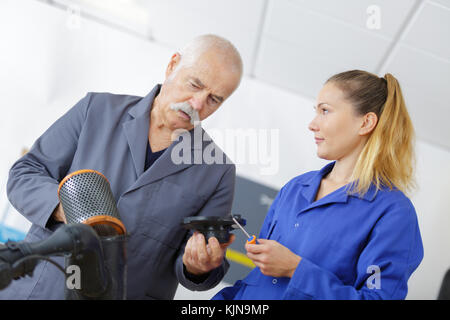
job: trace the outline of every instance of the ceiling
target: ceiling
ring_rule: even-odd
[[[343,6],[343,1],[327,0],[229,0],[225,1],[197,0],[119,0],[113,1],[91,0],[39,0],[67,10],[79,10],[82,15],[128,32],[170,48],[176,49],[197,35],[208,33],[219,34],[231,40],[240,51],[244,61],[246,76],[280,87],[308,98],[314,99],[325,80],[335,73],[351,69],[363,69],[381,76],[388,72],[396,76],[399,80],[419,138],[450,151],[450,106],[448,99],[450,76],[450,0],[377,0],[374,8],[374,0],[346,0]]]

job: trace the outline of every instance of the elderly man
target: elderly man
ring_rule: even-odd
[[[229,266],[224,258],[226,248],[234,240],[233,235],[228,244],[220,244],[215,237],[208,241],[199,233],[191,235],[179,225],[185,216],[224,216],[230,213],[234,194],[235,166],[227,158],[219,163],[207,164],[201,161],[179,162],[173,149],[184,138],[191,138],[192,155],[207,148],[221,154],[223,153],[197,124],[214,113],[239,85],[242,74],[242,63],[239,53],[229,41],[215,35],[204,35],[195,39],[182,50],[172,56],[167,67],[164,84],[155,86],[147,96],[143,97],[105,93],[89,93],[46,131],[35,143],[29,152],[12,166],[8,183],[8,197],[17,210],[33,223],[25,241],[35,242],[46,238],[66,220],[57,196],[58,183],[68,174],[81,169],[94,169],[105,175],[110,182],[122,220],[130,235],[127,248],[128,275],[127,282],[127,298],[132,299],[173,299],[179,282],[190,290],[208,290],[220,282]],[[0,294],[2,299],[64,299],[65,276],[46,260],[37,266],[32,277],[27,277],[14,282]],[[201,130],[201,141],[194,141],[195,130]]]

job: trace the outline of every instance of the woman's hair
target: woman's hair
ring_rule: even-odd
[[[383,186],[391,189],[395,187],[406,194],[415,187],[414,174],[415,161],[414,148],[414,129],[406,107],[399,83],[395,77],[388,73],[382,78],[369,72],[358,70],[352,70],[337,74],[328,79],[326,83],[333,83],[344,92],[346,98],[354,107],[357,114],[361,116],[373,111],[377,116],[378,122],[375,128],[371,133],[358,159],[353,172],[353,180],[351,193],[359,193],[362,197],[373,183],[379,191]]]

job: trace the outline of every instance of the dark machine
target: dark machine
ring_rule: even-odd
[[[33,243],[8,241],[5,245],[0,245],[0,290],[5,288],[13,281],[32,274],[39,260],[46,260],[54,264],[66,275],[66,271],[49,257],[61,255],[65,257],[65,267],[75,266],[79,268],[81,277],[79,288],[69,289],[66,285],[65,290],[65,299],[126,299],[126,243],[127,237],[126,230],[120,218],[108,180],[99,172],[92,170],[81,170],[73,173],[64,178],[59,185],[58,194],[68,224],[60,227],[47,239]]]

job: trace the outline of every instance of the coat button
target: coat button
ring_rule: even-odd
[[[299,227],[299,223],[295,223],[294,226],[295,228]]]
[[[278,283],[277,282],[277,279],[273,279],[272,282],[274,284]]]

